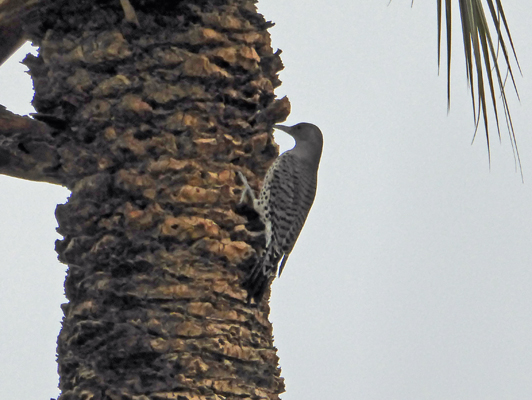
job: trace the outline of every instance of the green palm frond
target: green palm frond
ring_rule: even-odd
[[[458,0],[461,20],[468,83],[470,87],[474,118],[477,130],[482,118],[485,129],[488,152],[490,154],[489,132],[487,111],[488,105],[488,91],[495,116],[498,134],[500,140],[499,110],[497,107],[496,84],[501,98],[503,111],[516,161],[521,171],[521,165],[512,121],[505,90],[505,83],[498,61],[499,47],[502,51],[504,61],[518,98],[519,98],[509,55],[507,42],[509,43],[518,67],[520,69],[510,31],[502,5],[501,0]],[[448,108],[450,105],[450,87],[451,51],[451,35],[452,15],[451,4],[455,0],[437,0],[438,20],[438,66],[440,61],[443,6],[445,6],[445,12],[447,39],[447,82]],[[493,28],[491,28],[483,7],[483,2],[487,4]],[[494,46],[491,32],[494,28],[496,32],[496,42]]]

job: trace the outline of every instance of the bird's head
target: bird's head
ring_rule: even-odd
[[[296,140],[296,145],[306,143],[310,144],[321,149],[323,144],[323,137],[321,132],[319,128],[312,124],[303,122],[293,126],[279,125],[272,126],[276,129],[282,130],[292,136]]]

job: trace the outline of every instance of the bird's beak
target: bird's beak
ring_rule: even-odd
[[[283,131],[289,134],[290,134],[290,129],[291,127],[283,125],[273,125],[274,130],[275,129],[278,129]]]

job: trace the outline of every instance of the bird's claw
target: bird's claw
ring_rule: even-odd
[[[243,175],[241,171],[237,171],[237,173],[242,181],[244,186],[244,190],[242,192],[241,197],[239,202],[240,204],[245,203],[246,197],[247,196],[251,197],[252,203],[255,199],[255,196],[253,191],[248,182],[246,177]]]

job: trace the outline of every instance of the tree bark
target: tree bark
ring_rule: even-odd
[[[64,185],[73,191],[67,203],[57,207],[58,232],[64,237],[55,244],[60,260],[69,266],[65,286],[68,303],[63,305],[64,316],[58,347],[61,399],[277,399],[284,387],[273,342],[267,299],[253,308],[246,303],[246,294],[239,283],[263,244],[259,233],[248,230],[248,220],[234,209],[242,190],[235,171],[242,171],[256,188],[278,152],[271,135],[271,125],[285,119],[289,111],[288,100],[275,101],[273,89],[280,84],[277,74],[282,67],[278,54],[272,53],[266,22],[250,0],[130,1],[135,13],[125,19],[121,1],[56,0],[45,4],[23,24],[25,31],[40,48],[39,57],[28,55],[25,62],[35,83],[34,107],[52,128],[34,120],[52,153],[53,182]]]

